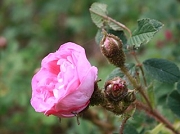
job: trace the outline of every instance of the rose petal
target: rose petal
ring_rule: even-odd
[[[87,75],[85,75],[89,77],[84,77],[84,79],[83,79],[81,84],[76,90],[76,91],[69,94],[64,98],[58,102],[58,104],[56,106],[56,111],[60,111],[63,110],[67,111],[68,115],[72,115],[71,111],[68,110],[71,108],[71,110],[78,112],[77,113],[81,111],[78,108],[82,105],[84,105],[84,109],[86,106],[88,105],[86,105],[90,98],[93,92],[94,88],[94,81],[96,80],[97,76],[97,68],[95,67],[91,67]]]

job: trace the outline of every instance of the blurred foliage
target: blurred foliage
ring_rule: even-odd
[[[171,60],[175,62],[180,66],[180,17],[180,2],[176,0],[168,0],[150,1],[146,0],[142,1],[126,0],[113,0],[109,1],[100,0],[94,1],[96,0],[76,0],[76,2],[72,0],[50,0],[39,0],[35,1],[31,0],[0,0],[0,38],[0,65],[0,133],[5,134],[29,134],[33,133],[42,134],[58,133],[77,134],[97,134],[101,131],[91,123],[87,121],[80,119],[81,125],[77,125],[76,119],[64,119],[60,122],[53,116],[47,117],[40,113],[36,113],[30,104],[31,92],[31,79],[35,71],[40,65],[41,59],[47,54],[56,50],[59,46],[59,45],[68,41],[73,41],[85,47],[87,54],[93,65],[99,66],[99,78],[106,78],[114,67],[108,64],[106,60],[102,56],[97,45],[95,43],[94,39],[97,29],[91,20],[89,10],[90,7],[93,2],[99,2],[107,4],[110,16],[124,24],[132,30],[135,28],[136,21],[141,18],[151,18],[156,19],[164,23],[164,29],[158,34],[154,40],[147,44],[146,48],[142,47],[139,51],[139,55],[141,62],[147,58],[163,58]],[[166,111],[162,108],[167,107],[165,103],[167,96],[170,92],[167,87],[172,85],[166,86],[162,83],[155,82],[154,90],[158,90],[154,102],[158,104],[158,109],[171,120],[177,118],[168,110]],[[141,113],[142,114],[135,113],[133,120],[130,120],[131,123],[135,122],[134,127],[138,128],[141,133],[144,131],[141,126],[147,126],[147,124],[151,123],[155,126],[154,120]],[[120,119],[114,122],[118,129],[120,123]],[[2,42],[2,38],[6,39],[4,45]],[[131,57],[126,57],[131,61],[132,61]],[[101,87],[104,81],[100,82]]]

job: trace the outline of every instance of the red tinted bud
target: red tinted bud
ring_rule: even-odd
[[[109,55],[113,49],[113,48],[110,47],[117,47],[115,48],[119,49],[119,45],[117,41],[113,38],[112,37],[114,36],[107,35],[104,37],[104,41],[102,45],[100,46],[104,47],[107,52],[106,54],[108,57],[108,53]]]
[[[111,101],[116,101],[114,102],[122,100],[127,94],[128,90],[126,84],[126,82],[120,78],[118,77],[113,78],[115,79],[110,80],[105,83],[105,92],[104,90],[105,94],[106,98],[107,98]]]
[[[115,91],[119,91],[118,90],[123,88],[125,86],[121,84],[114,84],[113,87],[114,92]]]
[[[125,57],[124,53],[122,49],[122,41],[117,37],[113,35],[105,33],[105,34],[102,40],[101,41],[100,46],[101,44],[101,50],[104,55],[108,60],[108,61],[116,66],[120,67],[124,65],[125,61]]]

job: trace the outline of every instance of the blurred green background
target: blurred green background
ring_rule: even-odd
[[[104,57],[101,54],[97,45],[94,40],[97,30],[96,26],[92,23],[89,11],[90,6],[94,2],[101,2],[107,4],[109,13],[111,17],[124,24],[132,30],[137,26],[136,21],[140,18],[150,18],[157,19],[165,25],[155,38],[147,46],[142,47],[139,51],[139,56],[141,61],[148,58],[165,58],[175,62],[180,66],[180,1],[176,0],[151,0],[153,1],[145,0],[141,1],[127,0],[74,0],[21,0],[1,0],[0,3],[0,134],[86,134],[96,134],[100,133],[100,130],[90,122],[80,119],[81,125],[77,125],[75,118],[71,119],[62,119],[61,124],[55,116],[47,117],[40,113],[36,113],[30,104],[31,92],[31,79],[36,69],[40,67],[40,63],[43,57],[59,48],[60,45],[68,41],[71,41],[81,45],[86,49],[87,55],[93,65],[96,65],[99,69],[99,78],[105,78],[114,67],[108,64]],[[150,120],[143,121],[143,117],[138,116],[137,120],[139,124],[135,123],[137,128],[143,125],[139,122],[149,122]],[[165,92],[158,94],[163,100],[163,95],[166,95],[166,90],[162,90]],[[120,121],[116,121],[114,126],[118,126]],[[165,105],[162,99],[160,105]],[[102,87],[103,82],[99,83]]]

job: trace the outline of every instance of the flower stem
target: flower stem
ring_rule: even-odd
[[[152,109],[152,106],[149,100],[149,99],[145,93],[143,87],[137,83],[136,79],[131,76],[128,71],[126,67],[125,66],[121,66],[120,68],[121,70],[127,77],[132,84],[134,88],[138,91],[139,91],[139,92],[144,98],[149,107]]]
[[[135,51],[132,51],[131,53],[134,57],[137,63],[139,68],[140,68],[142,75],[145,86],[147,87],[147,83],[144,75],[144,70],[143,70],[141,62],[138,60],[137,56]]]
[[[131,116],[127,116],[122,122],[121,127],[120,125],[120,130],[119,134],[123,134],[123,129],[124,131],[125,124],[130,117]]]
[[[116,24],[121,27],[128,32],[130,37],[132,36],[131,30],[128,28],[123,24],[115,20],[110,17],[107,16],[107,19],[112,22]]]
[[[138,101],[133,102],[137,105],[136,106],[137,109],[145,111],[148,115],[153,117],[154,118],[158,121],[162,123],[168,128],[175,134],[180,134],[177,130],[175,130],[171,123],[165,118],[156,110],[150,109],[149,107],[142,103]]]
[[[145,100],[147,104],[147,105],[144,104],[138,101],[135,101],[136,107],[141,110],[143,110],[149,115],[153,117],[158,121],[162,123],[168,128],[175,134],[180,134],[179,132],[175,130],[171,123],[158,112],[157,110],[153,109],[151,104],[147,95],[145,94],[144,89],[142,86],[137,83],[136,79],[131,76],[128,71],[126,67],[125,66],[121,66],[120,68],[121,70],[126,76],[132,84],[135,89],[142,95]]]

